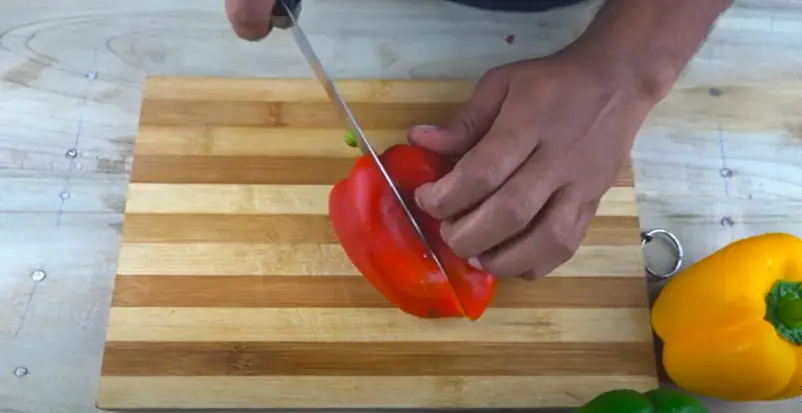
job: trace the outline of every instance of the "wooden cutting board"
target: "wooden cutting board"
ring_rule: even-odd
[[[327,217],[327,196],[332,183],[345,176],[358,152],[343,143],[343,129],[321,87],[314,80],[153,77],[146,81],[97,400],[99,408],[450,407],[577,407],[605,390],[623,387],[644,390],[658,386],[631,166],[626,167],[604,199],[576,256],[546,278],[535,282],[501,281],[491,309],[479,320],[419,320],[394,309],[355,271],[336,240]],[[405,139],[406,128],[414,124],[439,124],[447,121],[470,94],[472,84],[463,82],[350,80],[337,83],[378,150]]]

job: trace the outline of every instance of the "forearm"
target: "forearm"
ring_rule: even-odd
[[[631,71],[631,76],[641,79],[643,91],[658,100],[667,94],[674,82],[706,38],[713,24],[720,14],[732,5],[733,0],[608,0],[583,35],[571,46],[625,71]]]

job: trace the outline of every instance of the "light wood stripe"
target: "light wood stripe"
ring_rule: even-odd
[[[300,215],[279,214],[257,215],[207,214],[128,214],[125,218],[123,236],[123,243],[143,242],[147,243],[238,242],[246,242],[276,244],[337,244],[338,242],[328,215]],[[599,216],[592,220],[582,241],[582,245],[631,245],[638,242],[638,219],[634,217],[611,217]]]
[[[314,79],[304,78],[258,79],[242,78],[196,77],[168,77],[155,76],[147,78],[142,97],[149,100],[174,99],[193,101],[206,101],[211,97],[224,101],[299,102],[329,102],[324,90]],[[460,81],[438,82],[427,80],[368,80],[342,79],[335,82],[343,98],[349,102],[372,103],[464,103],[469,98],[475,82],[471,81]]]
[[[481,342],[493,337],[503,337],[505,342],[652,342],[648,309],[488,309],[480,320],[474,322],[462,319],[417,319],[393,308],[257,308],[111,307],[106,341],[301,341],[324,342],[417,341],[443,341]]]
[[[105,376],[281,376],[285,375],[314,376],[537,376],[547,375],[558,376],[650,375],[656,373],[651,343],[516,343],[482,342],[410,342],[328,343],[302,342],[111,342],[106,343],[104,360],[101,374]]]
[[[170,307],[286,307],[293,308],[316,307],[345,308],[392,308],[392,304],[380,294],[363,277],[347,276],[207,276],[130,275],[116,277],[111,306],[117,307]],[[645,277],[546,277],[536,282],[527,282],[515,279],[505,279],[498,283],[490,308],[647,308]]]
[[[204,155],[231,156],[235,155],[270,156],[347,158],[352,159],[359,155],[359,151],[344,144],[344,132],[332,129],[316,129],[233,127],[200,126],[196,127],[180,126],[164,126],[142,125],[136,135],[135,155]],[[375,129],[365,131],[377,152],[382,152],[392,144],[407,142],[407,129]]]
[[[338,244],[329,216],[302,214],[295,215],[285,214],[245,215],[222,214],[126,214],[122,239],[123,243],[207,243],[246,242],[272,244]]]
[[[169,213],[186,214],[190,213],[253,214],[328,214],[328,199],[331,186],[327,185],[246,185],[224,184],[181,184],[133,183],[129,185],[126,213]],[[637,206],[634,187],[613,187],[606,192],[602,199],[597,215],[602,216],[637,216]]]
[[[356,155],[350,158],[322,157],[261,156],[239,155],[227,156],[205,155],[139,155],[134,162],[130,180],[134,183],[181,183],[204,184],[274,184],[297,185],[332,185],[347,177],[355,161]],[[632,169],[626,168],[621,171],[614,183],[614,187],[633,187]]]
[[[131,183],[129,189],[125,213],[175,213],[179,214],[194,213],[257,214],[319,214],[326,215],[328,211],[328,197],[331,189],[330,185],[306,185],[302,186],[284,185],[174,184],[139,184]]]
[[[217,100],[213,99],[197,100],[177,100],[173,99],[151,100],[146,98],[143,102],[139,120],[141,125],[202,126],[210,124],[221,126],[316,128],[329,128],[335,131],[344,131],[343,123],[331,102],[278,102]],[[361,127],[369,129],[404,129],[416,124],[442,125],[451,122],[461,105],[454,103],[366,103],[353,102],[348,105]]]
[[[324,408],[338,407],[355,408],[407,407],[450,408],[514,407],[527,408],[580,406],[608,389],[625,388],[646,392],[659,384],[653,375],[633,376],[572,376],[488,377],[391,377],[371,376],[323,377],[319,376],[231,377],[100,377],[98,404],[103,409],[126,408]]]
[[[130,243],[121,246],[118,262],[117,274],[168,275],[359,275],[339,244],[294,244],[205,243],[179,244],[145,243]],[[575,275],[602,276],[644,273],[640,245],[623,246],[580,246],[573,257],[548,276]],[[602,268],[598,262],[606,263]]]

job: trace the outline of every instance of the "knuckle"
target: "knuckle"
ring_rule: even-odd
[[[560,264],[570,259],[575,255],[576,251],[579,246],[580,240],[576,235],[575,229],[571,226],[562,224],[561,220],[552,220],[548,226],[548,232],[549,236],[552,241],[555,251],[555,259],[561,260]]]
[[[463,259],[467,259],[473,256],[472,252],[469,247],[466,243],[464,239],[453,232],[444,230],[442,236],[443,234],[443,240],[455,255]]]
[[[453,119],[449,129],[454,131],[458,131],[457,135],[466,136],[473,134],[478,128],[479,122],[476,115],[472,110],[465,108],[458,113],[457,116]]]
[[[530,202],[524,197],[512,195],[500,196],[499,214],[503,217],[505,222],[512,228],[516,229],[520,229],[527,226],[537,212]]]
[[[460,170],[460,175],[466,188],[471,188],[473,192],[486,194],[494,190],[499,183],[492,168],[487,167],[488,163],[483,160],[481,155],[473,155],[462,164]]]
[[[480,262],[483,268],[484,268],[492,274],[499,277],[514,277],[520,275],[525,269],[523,266],[517,263],[499,259],[494,257],[492,258],[480,259]]]

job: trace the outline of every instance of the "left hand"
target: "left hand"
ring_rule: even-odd
[[[410,129],[410,142],[444,154],[461,157],[452,172],[436,182],[423,185],[416,190],[416,200],[422,209],[443,222],[441,230],[444,239],[457,255],[498,276],[519,276],[529,280],[544,276],[571,258],[579,246],[605,192],[611,187],[630,152],[640,126],[657,101],[629,70],[582,52],[567,52],[540,59],[525,60],[490,70],[482,77],[468,102],[454,120],[445,127],[418,126]]]

